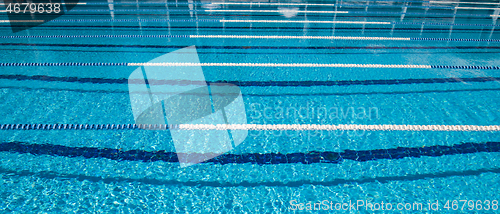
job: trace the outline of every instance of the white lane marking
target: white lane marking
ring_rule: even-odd
[[[423,68],[428,69],[432,67],[429,65],[408,65],[386,64],[326,64],[304,63],[127,63],[127,66],[161,66],[168,67],[191,66],[202,66],[206,67],[210,66],[233,67],[329,67],[364,68]]]
[[[72,4],[81,5],[85,5],[88,3],[65,3],[63,2],[58,4]],[[0,6],[4,6],[9,4],[4,3],[0,3]],[[38,4],[37,2],[36,4]]]
[[[500,3],[496,3],[482,2],[460,2],[444,1],[429,1],[429,3],[433,3],[448,4],[479,4],[496,5],[500,5]]]
[[[469,7],[455,7],[455,9],[465,9],[480,10],[499,10],[500,8],[485,8]]]
[[[235,35],[191,35],[188,37],[193,38],[223,38],[246,39],[315,39],[338,40],[386,40],[407,41],[411,40],[411,38],[399,37],[353,37],[331,36],[257,36]]]
[[[395,125],[391,124],[377,125],[364,125],[348,124],[330,125],[308,124],[270,124],[266,125],[262,124],[215,124],[217,125],[209,124],[182,124],[173,126],[173,129],[196,130],[297,130],[295,131],[304,130],[359,130],[382,131],[500,131],[500,126],[496,125],[485,126],[473,125]]]
[[[221,22],[225,22],[244,23],[318,23],[337,24],[393,24],[390,22],[375,22],[355,21],[304,21],[284,20],[218,20]]]
[[[44,20],[0,20],[0,24],[1,23],[18,22],[21,23],[24,22],[44,22]]]
[[[306,6],[335,6],[335,4],[316,4],[298,3],[245,3],[227,2],[212,2],[211,4],[230,5],[278,5],[276,6],[285,5],[289,5]]]
[[[205,10],[205,12],[246,12],[266,13],[271,13],[273,12],[278,13],[282,12],[286,12],[288,11],[272,10]],[[293,11],[291,12],[302,13],[340,13],[345,14],[349,12],[347,11]]]

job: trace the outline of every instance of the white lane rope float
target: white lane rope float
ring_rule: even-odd
[[[331,67],[366,68],[432,68],[428,65],[397,65],[375,64],[326,64],[304,63],[128,63],[128,66],[151,66],[174,67],[184,66],[189,67],[193,66],[210,67]]]
[[[269,36],[271,35],[263,36],[240,35],[189,35],[189,38],[204,38],[223,39],[227,38],[228,39],[304,39],[327,40],[378,40],[401,41],[409,41],[413,39],[409,37],[361,37],[339,36]]]
[[[311,124],[181,124],[177,125],[155,124],[0,124],[0,130],[119,130],[140,129],[163,130],[171,129],[182,130],[282,130],[301,131],[305,130],[316,131],[354,130],[377,131],[448,131],[471,132],[496,132],[500,131],[500,125],[465,125],[396,125],[392,124],[372,125],[345,124],[333,125]]]

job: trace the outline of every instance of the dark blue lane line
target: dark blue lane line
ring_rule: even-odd
[[[377,8],[375,9],[383,8],[387,9],[392,8],[398,8],[405,7],[413,9],[415,8],[422,9],[437,9],[435,10],[444,9],[452,10],[456,8],[453,6],[432,6],[411,4],[403,5],[397,5],[375,4],[337,4],[335,5],[342,8],[364,9],[367,7],[370,9]],[[208,9],[140,9],[136,8],[134,9],[114,9],[113,11],[120,12],[125,11],[130,12],[149,11],[147,10],[159,11],[164,12],[162,11],[181,12],[204,12]],[[112,10],[106,9],[75,9],[70,11],[76,12],[87,11],[106,11],[108,12]],[[272,9],[270,8],[275,8],[276,5],[266,5],[262,7]],[[159,4],[158,6],[150,6],[147,8],[160,8]],[[329,8],[334,8],[335,6],[328,5]],[[319,5],[315,5],[316,7],[320,7]],[[252,6],[250,5],[243,5],[245,6]],[[90,8],[96,8],[95,6]],[[304,6],[302,5],[296,5],[299,6]],[[241,7],[242,5],[237,5]],[[289,6],[294,6],[293,4]],[[312,5],[307,5],[314,7]],[[256,6],[257,4],[253,5]]]
[[[171,51],[161,51],[153,50],[149,51],[127,50],[82,50],[60,49],[35,49],[37,50],[22,48],[3,48],[2,51],[15,51],[32,52],[34,51],[39,52],[43,51],[48,52],[89,52],[94,53],[98,52],[103,53],[171,53]],[[399,51],[397,52],[389,52],[377,53],[377,55],[393,55],[410,54],[412,55],[423,54],[427,55],[432,54],[439,54],[443,55],[448,54],[452,55],[459,54],[499,54],[500,52],[496,51],[456,51],[450,52],[442,51],[422,52],[418,52],[411,50],[408,52]],[[306,55],[304,54],[316,55],[373,55],[373,53],[366,52],[360,53],[353,53],[331,52],[326,52],[320,53],[312,51],[313,52],[304,52],[301,51],[297,52],[289,52],[285,54],[290,55]],[[217,51],[201,52],[201,51],[196,54],[212,54],[241,55],[265,55],[263,54],[272,55],[283,55],[283,53],[269,52],[215,52]]]
[[[267,87],[271,86],[286,87],[301,87],[324,86],[340,86],[363,85],[393,85],[416,84],[456,83],[472,83],[477,82],[481,83],[490,82],[500,82],[500,77],[473,77],[471,78],[437,78],[415,79],[398,79],[376,80],[349,80],[327,81],[224,81],[226,80],[218,81],[211,81],[210,84],[217,83],[228,83],[243,87]],[[68,77],[60,77],[41,75],[27,76],[29,75],[0,75],[0,79],[24,81],[27,80],[31,80],[53,82],[71,82],[82,83],[105,84],[128,84],[129,80],[124,78],[118,79],[92,78]],[[196,84],[196,82],[176,80],[149,80],[156,85],[164,84],[173,85],[183,85]],[[441,68],[446,66],[437,66]]]
[[[483,89],[455,89],[451,90],[447,89],[439,90],[431,90],[409,91],[401,91],[381,92],[377,91],[371,92],[363,92],[341,93],[305,93],[301,94],[295,93],[291,93],[269,94],[243,94],[244,96],[265,97],[277,97],[284,96],[282,97],[291,96],[307,97],[314,96],[342,96],[365,95],[391,95],[410,94],[414,94],[437,93],[443,93],[466,92],[477,92],[496,91],[500,91],[500,88],[485,88]]]
[[[77,23],[97,23],[95,22],[112,24],[115,23],[139,23],[143,22],[158,23],[164,24],[162,23],[221,23],[221,19],[55,19],[50,21],[54,23],[60,22],[71,23],[79,22]],[[444,23],[422,22],[389,22],[384,24],[401,25],[413,25],[444,26],[460,26],[483,27],[499,27],[500,25],[492,24],[486,24],[454,23]],[[349,23],[339,23],[342,24],[349,25]],[[381,23],[377,25],[385,25]]]
[[[346,150],[342,152],[320,152],[314,151],[306,153],[290,153],[286,154],[276,153],[266,153],[224,154],[210,160],[203,163],[223,164],[243,164],[247,163],[260,165],[275,164],[293,164],[300,163],[304,164],[325,163],[337,164],[341,163],[345,160],[351,160],[360,162],[373,161],[385,159],[395,160],[404,158],[435,157],[460,154],[468,154],[482,152],[500,152],[500,142],[488,142],[484,143],[463,143],[450,146],[444,146],[440,145],[424,147],[401,147],[390,149],[362,150],[358,151],[352,150]],[[158,161],[174,163],[178,162],[177,154],[175,152],[134,150],[123,151],[118,149],[83,147],[71,147],[49,144],[32,144],[21,142],[6,142],[0,144],[0,151],[16,153],[26,153],[36,155],[45,155],[69,157],[98,158],[102,158],[120,161],[132,161],[153,162]]]
[[[424,46],[426,47],[418,46],[394,46],[388,47],[376,46],[196,46],[197,49],[215,49],[230,50],[234,49],[239,50],[365,50],[363,49],[370,50],[438,50],[442,49],[447,50],[460,50],[483,49],[489,49],[493,50],[500,49],[500,46]],[[167,49],[165,48],[176,49],[184,48],[187,46],[177,45],[126,45],[104,44],[59,44],[37,43],[39,44],[31,43],[0,43],[0,46],[20,46],[33,47],[73,47],[96,48],[156,48]],[[178,36],[183,37],[184,35]]]
[[[74,179],[80,181],[100,182],[113,184],[120,183],[139,183],[151,185],[168,186],[187,186],[198,187],[202,186],[211,187],[258,187],[262,186],[277,187],[300,187],[304,185],[329,186],[336,186],[346,184],[384,183],[388,183],[396,181],[403,182],[414,181],[426,179],[448,178],[458,176],[475,176],[487,173],[500,173],[500,168],[484,169],[460,171],[449,171],[433,173],[419,174],[411,174],[396,176],[389,176],[358,179],[336,179],[329,181],[317,181],[305,180],[285,182],[276,181],[256,182],[251,182],[245,181],[236,183],[209,181],[190,181],[168,180],[145,178],[108,177],[104,178],[99,176],[94,176],[74,174],[69,174],[46,171],[36,172],[26,171],[28,170],[18,171],[0,168],[0,173],[5,175],[2,177],[23,176],[35,176],[44,179]]]
[[[309,92],[301,94],[297,93],[291,93],[269,94],[258,94],[244,93],[243,96],[254,97],[276,97],[299,96],[344,96],[367,95],[390,95],[413,94],[440,93],[471,92],[496,92],[500,91],[500,88],[485,88],[481,89],[455,89],[451,90],[447,89],[439,90],[432,90],[410,91],[401,91],[381,92],[377,91],[371,92],[363,92],[341,93],[313,93]],[[74,89],[52,88],[45,88],[39,87],[35,88],[15,86],[0,86],[0,88],[4,88],[24,90],[37,90],[54,91],[58,92],[63,91],[70,91],[80,93],[114,93],[118,94],[129,93],[129,90],[94,90]],[[465,94],[468,96],[471,94]]]
[[[114,25],[113,28],[125,28],[158,29],[164,30],[167,29],[218,29],[216,30],[225,29],[250,30],[277,30],[277,27],[233,27],[229,26],[225,27],[199,26],[172,26],[168,27],[162,26],[118,26]],[[373,30],[377,32],[381,30],[394,31],[416,31],[420,32],[422,28],[403,27],[393,28],[386,28],[376,27],[372,28],[352,27],[335,27],[335,30],[338,31],[346,30],[345,32],[361,30],[369,31]],[[49,30],[56,27],[65,28],[83,28],[87,29],[92,28],[108,28],[112,25],[94,25],[90,26],[60,25],[41,25],[36,28],[50,28]],[[485,29],[475,28],[454,28],[453,31],[477,32],[481,32]],[[302,33],[304,29],[303,27],[280,27],[279,30],[297,30],[296,32]],[[449,32],[450,28],[426,28],[425,30],[426,32],[433,31],[444,31]],[[326,28],[316,27],[309,27],[305,29],[314,30],[324,30],[329,32],[333,29],[330,27]],[[500,29],[488,29],[489,31],[493,31],[495,32],[500,31]],[[0,28],[10,28],[10,26],[6,25],[4,26],[0,26]],[[15,27],[22,26],[24,25],[11,25]]]
[[[323,14],[319,15],[315,14],[299,15],[295,17],[310,17],[328,19],[336,16],[339,18],[353,17],[364,18],[383,18],[392,19],[396,18],[399,19],[401,15],[405,15],[408,18],[445,19],[449,19],[456,18],[456,21],[476,19],[491,19],[490,14],[475,14],[465,13],[461,14],[447,13],[422,13],[408,12],[404,13],[400,12],[386,12],[366,11],[350,11],[346,14],[344,13],[339,16],[339,14]],[[108,17],[110,16],[109,9],[99,9],[95,10],[73,10],[67,15],[82,17],[90,17],[94,18],[97,16]],[[164,17],[164,13],[147,13],[150,12],[168,12],[165,9],[148,11],[147,9],[134,11],[137,12],[132,14],[128,13],[121,13],[126,11],[122,11],[114,10],[114,17],[121,16],[151,16]],[[219,12],[213,12],[209,13],[197,13],[198,18],[202,17],[205,19],[217,17],[248,17],[250,12],[231,13]],[[171,11],[170,18],[175,18],[179,19],[186,18],[190,18],[190,14],[176,12],[190,12],[188,11]],[[268,12],[268,14],[260,13],[262,14],[251,14],[251,17],[257,17],[268,18],[281,17],[282,15],[276,12]],[[201,10],[200,12],[205,12],[205,10]],[[90,12],[96,12],[94,13],[88,13]]]

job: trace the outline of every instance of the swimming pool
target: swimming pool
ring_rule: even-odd
[[[103,1],[82,1],[69,12],[49,22],[13,34],[9,21],[0,22],[2,55],[0,62],[0,141],[0,211],[8,213],[108,212],[139,213],[271,213],[294,212],[398,213],[451,212],[498,212],[500,172],[499,50],[500,38],[497,20],[500,9],[498,2],[400,1],[228,1],[213,3],[206,1]],[[175,125],[151,128],[137,122],[132,95],[131,76],[136,70],[153,84],[149,69],[182,69],[186,67],[203,69],[201,75],[212,91],[217,84],[231,84],[238,88],[244,110],[232,112],[243,115],[246,122],[232,123],[227,127],[202,127],[195,123],[184,129],[230,130],[233,148],[203,162],[184,167],[179,162]],[[196,54],[196,60],[147,64],[173,53]],[[237,130],[247,131],[240,145],[234,145]],[[185,81],[174,74],[168,81]],[[7,12],[2,12],[2,20],[8,20]],[[196,75],[187,72],[188,79]]]

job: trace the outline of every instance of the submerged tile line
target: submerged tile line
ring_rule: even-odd
[[[395,181],[400,181],[404,182],[413,181],[431,178],[446,178],[456,176],[475,176],[487,173],[500,173],[500,168],[490,168],[473,170],[457,171],[448,171],[432,173],[418,174],[411,174],[395,176],[391,176],[373,177],[357,179],[335,179],[327,181],[298,180],[285,182],[275,181],[252,182],[244,181],[236,183],[229,182],[209,181],[190,181],[168,180],[148,178],[108,177],[104,178],[100,176],[60,173],[48,171],[40,171],[34,172],[26,170],[19,171],[2,168],[0,168],[0,173],[9,176],[34,176],[45,179],[74,179],[80,181],[85,181],[109,183],[113,184],[123,182],[129,183],[132,182],[163,186],[167,185],[167,186],[218,187],[226,188],[227,187],[300,187],[305,185],[324,186],[336,186],[346,184],[384,183],[389,183]]]
[[[314,124],[168,124],[81,124],[0,124],[0,130],[133,130],[137,129],[154,130],[242,130],[289,130],[293,131],[316,130],[332,131],[341,130],[354,130],[377,131],[419,131],[474,132],[496,132],[500,131],[500,125],[401,125],[389,124],[369,125],[347,124],[330,125]]]
[[[262,2],[88,2],[86,3],[80,3],[78,4],[97,5],[108,5],[112,4],[117,5],[161,5],[161,6],[166,5],[215,5],[224,4],[231,5],[229,4],[242,5],[269,5],[274,6],[289,5],[312,6],[335,6],[335,5],[339,6],[342,4],[329,4],[307,3],[284,3]],[[492,3],[470,2],[465,2],[443,1],[422,1],[392,0],[389,2],[408,3],[427,3],[450,4],[487,4],[500,5],[500,3]],[[370,0],[364,2],[388,2],[390,1]]]
[[[405,7],[410,8],[433,9],[496,9],[494,8],[487,8],[469,7],[447,6],[434,6],[428,5],[430,6],[408,5],[395,5],[373,4],[369,5],[349,4],[325,4],[303,3],[283,3],[251,2],[247,2],[249,3],[243,2],[213,2],[211,3],[200,3],[200,5],[246,5],[250,6],[254,5],[259,6],[321,6],[332,7],[336,6],[341,7],[359,7],[363,8],[367,7],[376,8],[396,8]],[[109,5],[111,4],[116,5],[120,5],[120,3],[110,3],[102,4],[90,3],[86,3],[86,5]],[[174,3],[175,5],[179,4],[180,5],[193,5],[197,3],[184,3],[186,4],[178,3]],[[171,3],[155,3],[164,5],[169,4],[174,5]],[[129,11],[142,10],[140,9],[130,9]],[[135,3],[132,5],[140,5]],[[426,3],[424,2],[418,2],[421,3]],[[143,2],[139,4],[144,4]],[[148,5],[152,5],[151,3]]]
[[[271,10],[271,8],[267,9],[252,9],[254,10],[246,9],[239,9],[237,10],[231,9],[168,9],[164,8],[160,9],[142,9],[136,8],[138,9],[73,9],[72,12],[91,12],[91,13],[86,15],[101,15],[98,13],[91,14],[94,12],[100,12],[104,13],[113,12],[197,12],[199,16],[205,15],[202,12],[209,13],[277,13],[289,12],[298,13],[327,14],[365,14],[388,15],[417,15],[421,16],[423,15],[429,18],[433,18],[429,15],[438,16],[468,17],[490,17],[496,15],[482,14],[439,13],[433,13],[427,12],[423,13],[413,12],[390,12],[374,11],[336,10],[298,10],[275,9]],[[453,9],[491,10],[495,10],[495,8],[479,8],[475,7],[467,8],[457,6]],[[181,13],[177,14],[170,14],[171,17],[177,15],[185,15]],[[411,5],[401,7],[411,8]],[[7,12],[6,10],[0,10],[0,12]],[[131,15],[129,14],[118,14],[121,15]],[[325,16],[321,16],[319,17],[326,18]],[[269,15],[262,15],[265,16],[271,16]]]
[[[376,46],[372,47],[364,46],[224,46],[195,46],[199,49],[208,49],[231,50],[235,49],[240,50],[316,50],[413,50],[432,50],[436,49],[451,50],[457,49],[460,50],[483,49],[487,49],[496,50],[500,49],[500,46]],[[169,48],[173,49],[184,48],[187,46],[171,45],[145,45],[141,44],[129,45],[101,44],[67,44],[45,43],[0,43],[0,46],[27,46],[50,47],[70,47],[74,48],[78,47],[87,48],[148,48],[165,49]]]
[[[346,150],[342,152],[325,152],[313,151],[305,153],[255,153],[233,154],[223,154],[213,159],[203,162],[206,164],[243,164],[247,163],[260,165],[279,164],[295,164],[299,163],[306,164],[324,163],[339,164],[346,160],[350,160],[360,162],[373,161],[385,159],[394,160],[406,158],[435,157],[450,155],[478,153],[481,152],[500,152],[500,142],[488,142],[484,143],[466,143],[456,144],[449,146],[440,145],[419,147],[400,147],[388,149],[364,150]],[[134,161],[151,162],[160,161],[174,163],[178,162],[177,153],[173,152],[159,151],[130,150],[124,151],[120,149],[85,147],[71,147],[59,145],[47,144],[32,144],[24,142],[5,142],[0,144],[0,151],[25,154],[60,156],[74,158],[74,157],[93,158],[102,158],[120,161]],[[206,155],[202,154],[192,153],[188,155]]]
[[[246,93],[242,96],[259,97],[278,97],[297,96],[301,97],[308,96],[342,96],[365,95],[390,95],[413,94],[438,93],[452,93],[475,92],[495,92],[500,91],[500,88],[484,88],[480,89],[470,89],[436,90],[430,90],[408,91],[397,91],[385,92],[381,91],[367,92],[358,92],[318,93],[306,93],[302,94],[298,93],[284,93],[274,94]],[[114,93],[118,94],[129,93],[129,90],[92,90],[78,89],[56,88],[39,87],[35,88],[14,86],[0,86],[0,88],[14,89],[25,90],[35,90],[54,91],[58,92],[63,91],[68,91],[80,93]]]
[[[373,15],[395,15],[394,18],[398,18],[397,16],[403,15],[410,16],[424,16],[427,18],[442,18],[442,16],[449,16],[459,18],[475,17],[488,19],[492,17],[496,17],[499,15],[489,14],[467,14],[445,13],[429,13],[407,12],[403,12],[359,11],[341,11],[337,10],[327,11],[312,11],[308,10],[304,11],[294,10],[290,10],[290,12],[303,13],[310,13],[309,17],[317,17],[326,19],[330,17],[323,14],[363,14],[365,18],[372,17],[383,17],[381,16],[370,16]],[[289,11],[271,10],[221,10],[213,9],[203,10],[164,9],[114,9],[116,10],[102,9],[74,10],[73,8],[72,12],[92,12],[85,15],[106,15],[110,12],[180,12],[202,12],[197,15],[200,16],[210,16],[214,13],[227,13],[225,12],[234,13],[281,13]],[[264,17],[281,16],[281,14],[271,15],[262,15],[252,15],[256,17],[260,16]],[[185,14],[180,13],[178,14],[174,13],[169,15],[172,17],[181,17]],[[5,10],[0,10],[0,13],[5,13]],[[130,14],[115,14],[118,15],[132,15]],[[155,19],[146,19],[156,22]],[[493,8],[480,8],[490,10]],[[322,14],[321,16],[315,16],[315,14]],[[203,14],[204,12],[208,14]],[[434,16],[436,17],[429,17]]]
[[[267,87],[271,86],[282,87],[302,87],[325,86],[340,86],[363,85],[394,85],[417,84],[429,84],[452,83],[472,83],[477,82],[481,83],[490,82],[500,82],[500,77],[473,77],[469,78],[435,78],[413,79],[362,80],[348,80],[326,81],[228,81],[224,80],[218,81],[207,81],[208,84],[221,83],[227,83],[236,85],[242,87]],[[105,84],[134,84],[135,82],[140,83],[140,80],[128,79],[123,78],[119,79],[93,78],[67,77],[60,77],[41,75],[27,76],[29,75],[0,75],[0,79],[24,81],[31,80],[51,82],[71,82],[82,83]],[[205,84],[205,82],[182,80],[148,80],[157,85],[188,85]]]
[[[151,53],[155,54],[166,53],[172,52],[168,50],[107,50],[103,49],[95,50],[85,50],[63,49],[51,48],[49,49],[37,49],[38,52],[77,52],[81,53],[85,52],[104,53]],[[412,51],[411,54],[414,55],[442,54],[443,55],[466,54],[482,54],[486,53],[491,54],[495,54],[500,53],[500,51],[490,51],[472,50],[467,51],[456,51],[452,52],[446,51]],[[198,51],[199,56],[203,54],[208,55],[212,54],[225,55],[260,55],[264,54],[271,55],[282,55],[282,53],[274,52],[244,52],[244,50],[236,51],[228,51],[223,50],[219,51]],[[309,52],[299,52],[301,51],[294,52],[290,51],[286,54],[291,55],[317,55],[318,53],[313,51]],[[3,50],[10,51],[25,51],[23,52],[30,51],[19,46],[19,48],[3,48]],[[395,55],[406,54],[406,52],[382,52],[377,55]],[[345,55],[345,53],[337,52],[325,52],[321,55]],[[374,53],[364,52],[359,53],[348,53],[351,55],[371,55]]]
[[[224,23],[305,23],[328,24],[358,24],[389,25],[420,25],[443,26],[469,26],[496,27],[500,25],[492,24],[472,24],[450,23],[444,23],[422,22],[379,22],[357,21],[322,21],[300,20],[219,20],[219,22]]]
[[[219,23],[305,23],[328,24],[357,24],[364,25],[368,24],[377,25],[418,25],[441,26],[464,26],[487,27],[496,27],[500,26],[496,24],[489,24],[447,23],[419,22],[380,22],[358,21],[325,21],[303,20],[247,20],[225,19],[57,19],[55,20],[51,20],[51,22],[56,23],[89,23],[87,22],[95,23],[99,22],[114,23],[147,22],[172,22],[170,23],[179,22],[186,22]],[[26,22],[46,22],[43,20],[17,20],[15,21],[21,23]],[[0,20],[0,23],[9,23],[12,21],[6,20]]]
[[[372,30],[402,31],[416,31],[420,32],[422,29],[421,27],[417,28],[393,28],[371,27],[338,27],[338,26],[334,28],[337,30],[357,30],[364,29],[365,31]],[[171,29],[235,29],[248,30],[248,27],[230,26],[170,26]],[[37,28],[53,28],[57,27],[66,28],[109,28],[109,26],[103,25],[82,26],[80,25],[41,25]],[[116,25],[112,28],[126,28],[159,29],[163,29],[163,26],[124,26]],[[481,32],[481,29],[475,28],[458,28],[452,30],[455,32]],[[283,26],[279,29],[285,29],[298,30],[300,33],[305,28],[301,27]],[[438,31],[449,32],[449,28],[426,28],[426,31]],[[309,27],[306,29],[315,30],[331,30],[331,27]],[[275,27],[255,26],[250,29],[264,29],[275,30]],[[11,24],[11,26],[4,25],[0,25],[0,28],[9,28],[16,25]],[[499,29],[490,29],[494,32],[500,31]]]

